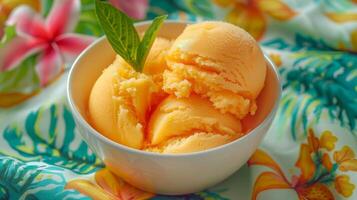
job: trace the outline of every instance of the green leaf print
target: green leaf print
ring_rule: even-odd
[[[147,19],[152,19],[157,16],[168,14],[168,19],[177,20],[182,20],[179,15],[185,15],[185,20],[190,21],[196,21],[203,18],[208,19],[213,19],[214,16],[212,3],[207,0],[167,0],[165,1],[151,1],[150,4],[147,15]]]
[[[7,199],[11,200],[24,199],[48,199],[48,195],[51,195],[51,199],[66,199],[70,198],[75,199],[90,199],[73,190],[63,190],[66,183],[64,175],[66,172],[64,169],[57,167],[35,162],[28,163],[24,163],[8,157],[4,157],[0,156],[0,199]]]
[[[279,50],[285,50],[289,51],[294,52],[305,50],[310,50],[329,51],[333,51],[334,49],[329,46],[326,42],[321,39],[316,39],[305,35],[297,34],[296,33],[294,40],[292,41],[287,41],[282,38],[275,38],[263,41],[262,43],[263,47],[267,47]],[[320,53],[323,54],[323,52]]]
[[[300,140],[305,138],[309,126],[317,123],[323,115],[327,115],[331,121],[338,120],[341,125],[349,128],[354,135],[356,135],[357,106],[357,88],[357,59],[355,55],[344,52],[333,51],[324,41],[316,39],[300,34],[296,34],[294,41],[287,41],[280,38],[270,39],[263,42],[263,47],[277,49],[284,53],[289,59],[289,63],[284,65],[279,69],[283,82],[283,93],[277,117],[280,124],[287,124],[294,140]],[[283,119],[278,116],[292,116]],[[298,133],[305,133],[299,136]]]
[[[301,140],[305,139],[309,125],[313,124],[318,122],[320,118],[322,110],[325,108],[321,106],[320,100],[307,93],[301,93],[291,88],[287,88],[283,92],[277,117],[279,121],[279,124],[286,124],[289,126],[292,137],[295,140]],[[291,117],[288,118],[282,117],[287,115]]]
[[[316,2],[321,4],[321,7],[323,7],[327,10],[337,12],[345,12],[349,10],[353,10],[355,6],[354,4],[355,3],[350,0],[341,0],[337,1],[333,0],[315,0]]]
[[[197,194],[204,199],[207,200],[228,200],[228,198],[222,197],[220,194],[213,191],[207,190],[200,192]]]
[[[211,19],[214,17],[213,12],[212,5],[210,1],[208,0],[183,0],[185,1],[180,0],[175,2],[180,5],[183,4],[182,6],[189,12],[190,12],[195,15],[200,16]]]
[[[328,115],[331,119],[338,119],[342,127],[343,126],[349,127],[355,134],[357,114],[357,85],[357,60],[355,56],[350,54],[344,53],[313,51],[307,51],[299,53],[294,53],[291,57],[296,60],[293,64],[292,68],[286,70],[283,75],[286,80],[283,86],[284,90],[284,96],[282,99],[282,112],[289,112],[292,114],[290,127],[294,139],[298,138],[296,135],[299,124],[302,124],[305,134],[309,123],[318,121],[323,111],[327,111]],[[314,119],[309,119],[309,116],[314,116]]]
[[[7,189],[6,190],[5,186],[0,185],[0,200],[5,200],[9,199],[9,193]]]
[[[12,156],[25,161],[42,161],[46,163],[51,164],[65,168],[70,169],[76,173],[85,174],[93,172],[102,166],[100,161],[96,157],[94,153],[92,153],[86,144],[80,137],[76,129],[74,120],[72,115],[66,106],[52,105],[49,107],[41,107],[38,111],[30,113],[26,118],[24,124],[16,124],[8,126],[4,131],[3,136],[10,148],[7,148],[3,154]]]

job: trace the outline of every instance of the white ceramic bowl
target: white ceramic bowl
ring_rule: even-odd
[[[69,75],[68,86],[68,99],[79,130],[82,136],[91,148],[104,162],[107,167],[113,172],[124,179],[131,184],[141,189],[155,193],[172,195],[179,194],[183,194],[201,191],[222,181],[231,175],[247,162],[249,158],[256,149],[270,126],[276,112],[281,93],[281,89],[277,72],[272,62],[266,57],[267,69],[268,67],[265,87],[258,98],[258,112],[254,117],[246,118],[243,122],[255,128],[243,137],[224,145],[201,152],[182,154],[162,154],[140,151],[114,142],[105,137],[95,130],[88,122],[88,100],[91,89],[93,85],[104,69],[113,62],[115,54],[105,37],[102,37],[90,46],[78,57],[71,70]],[[174,39],[181,33],[186,25],[184,22],[166,21],[160,30],[159,36]],[[151,22],[145,22],[136,24],[138,31],[144,31]]]

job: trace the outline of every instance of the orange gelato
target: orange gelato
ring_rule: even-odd
[[[178,38],[173,42],[163,38],[157,38],[152,47],[142,73],[136,71],[118,55],[115,60],[100,76],[93,87],[89,100],[89,113],[93,127],[107,137],[119,143],[133,148],[160,153],[186,153],[205,150],[228,143],[244,135],[242,129],[241,120],[249,114],[254,115],[257,108],[255,101],[264,85],[266,68],[263,54],[254,39],[245,31],[233,25],[222,22],[204,22],[188,26]]]
[[[107,137],[117,142],[133,148],[142,148],[144,140],[144,128],[146,124],[146,115],[154,103],[155,99],[165,95],[160,95],[160,78],[162,71],[167,67],[164,58],[165,51],[171,46],[171,41],[161,38],[157,38],[148,56],[148,60],[145,64],[144,69],[148,74],[137,72],[130,66],[118,55],[114,62],[108,68],[104,70],[102,74],[98,79],[92,89],[89,100],[89,111],[92,124],[98,131]],[[154,77],[159,77],[156,82],[154,82]]]
[[[240,28],[231,24],[222,22],[205,22],[188,26],[180,36],[175,41],[168,54],[167,59],[169,70],[164,73],[164,89],[167,93],[174,94],[179,97],[189,97],[191,93],[195,93],[207,98],[211,101],[216,108],[223,112],[228,112],[240,119],[244,118],[248,113],[254,114],[257,108],[255,100],[262,89],[264,85],[266,70],[265,60],[262,52],[254,39],[247,32]]]
[[[148,138],[150,142],[149,145],[153,146],[152,151],[169,153],[180,152],[187,152],[194,151],[194,149],[201,150],[210,148],[224,144],[241,135],[241,125],[240,121],[232,115],[227,113],[223,114],[219,110],[215,109],[209,101],[198,96],[194,95],[189,98],[177,98],[173,96],[168,97],[159,105],[151,116],[148,128]]]

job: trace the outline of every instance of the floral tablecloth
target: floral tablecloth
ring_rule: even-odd
[[[278,112],[272,126],[263,142],[245,166],[224,182],[199,193],[173,197],[156,195],[137,190],[109,172],[90,150],[80,136],[67,103],[65,86],[69,68],[75,57],[102,32],[96,20],[93,0],[0,0],[0,34],[2,38],[0,45],[0,199],[158,199],[272,199],[276,200],[295,199],[357,199],[357,124],[357,11],[357,0],[174,0],[126,0],[110,0],[112,4],[140,20],[167,13],[171,19],[195,21],[208,20],[225,20],[242,27],[252,34],[260,43],[265,53],[271,57],[279,69],[282,81],[283,93]]]

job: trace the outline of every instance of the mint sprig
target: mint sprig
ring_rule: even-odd
[[[159,16],[155,18],[150,26],[146,31],[141,41],[137,32],[134,26],[134,21],[124,13],[114,7],[108,3],[96,0],[96,11],[97,17],[109,42],[114,50],[119,55],[138,72],[142,71],[147,57],[158,32],[159,29],[164,21],[168,17],[165,15]]]

